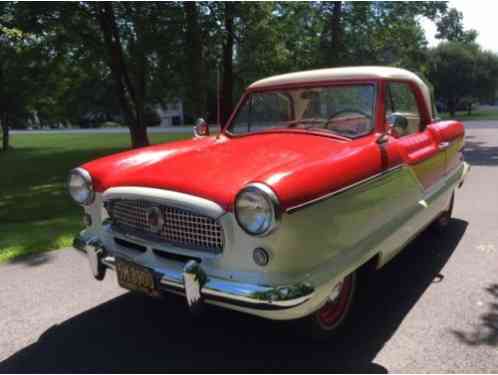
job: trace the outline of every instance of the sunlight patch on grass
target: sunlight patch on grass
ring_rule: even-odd
[[[88,161],[107,155],[128,149],[130,140],[128,134],[13,134],[12,139],[13,150],[0,154],[0,262],[10,260],[23,255],[70,246],[74,236],[81,228],[82,209],[72,201],[65,189],[67,175],[70,170]],[[164,142],[190,138],[190,134],[150,134],[151,143],[155,144]]]
[[[0,262],[16,258],[23,255],[66,247],[71,245],[75,234],[82,229],[81,216],[73,216],[71,217],[59,218],[39,221],[20,223],[2,225],[0,231]]]

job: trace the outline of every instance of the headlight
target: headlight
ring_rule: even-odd
[[[254,183],[249,185],[239,192],[235,201],[235,216],[240,226],[248,233],[252,235],[266,235],[276,228],[280,215],[280,206],[277,198],[274,192],[266,185],[259,183]]]
[[[68,180],[68,189],[71,196],[78,204],[85,205],[89,205],[94,201],[95,195],[94,191],[91,177],[89,173],[85,170],[81,168],[76,168],[70,172]]]

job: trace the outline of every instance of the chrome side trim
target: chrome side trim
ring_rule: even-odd
[[[358,187],[363,184],[368,183],[376,179],[385,177],[390,174],[402,169],[405,165],[401,164],[394,167],[392,167],[381,172],[359,181],[345,187],[326,194],[322,196],[300,204],[295,206],[290,207],[286,209],[286,213],[291,214],[301,209],[328,199],[352,189]]]
[[[452,143],[450,142],[445,141],[440,143],[439,142],[438,149],[442,151],[443,151],[447,149],[451,146]]]
[[[203,215],[216,219],[223,215],[225,211],[220,205],[210,200],[189,194],[155,188],[137,187],[129,186],[131,187],[118,187],[110,188],[103,193],[103,200],[105,201],[113,199],[143,199],[160,204],[173,206],[182,209],[190,210]]]

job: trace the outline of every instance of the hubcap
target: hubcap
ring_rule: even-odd
[[[344,316],[348,308],[352,294],[353,280],[353,276],[351,275],[335,285],[326,303],[318,312],[318,318],[321,324],[326,328],[333,328]]]

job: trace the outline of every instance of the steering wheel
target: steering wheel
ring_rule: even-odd
[[[372,116],[367,113],[362,111],[358,109],[351,109],[347,108],[336,112],[329,117],[324,125],[324,129],[328,129],[328,126],[331,121],[336,117],[342,114],[347,113],[353,113],[353,114],[357,113],[370,120]],[[343,132],[352,133],[352,132],[346,129],[335,129],[337,130]],[[334,129],[330,129],[333,130],[335,130]]]
[[[305,123],[312,124],[319,124],[323,123],[323,120],[321,120],[314,118],[309,118],[307,119],[301,119],[292,121],[288,126],[288,128],[293,128],[297,127],[297,126]],[[307,128],[306,126],[305,128]]]
[[[357,113],[369,119],[371,119],[371,115],[367,114],[367,113],[362,111],[358,109],[344,109],[339,111],[338,111],[331,115],[327,120],[326,124],[327,124],[332,121],[331,120],[339,115],[346,113]]]

